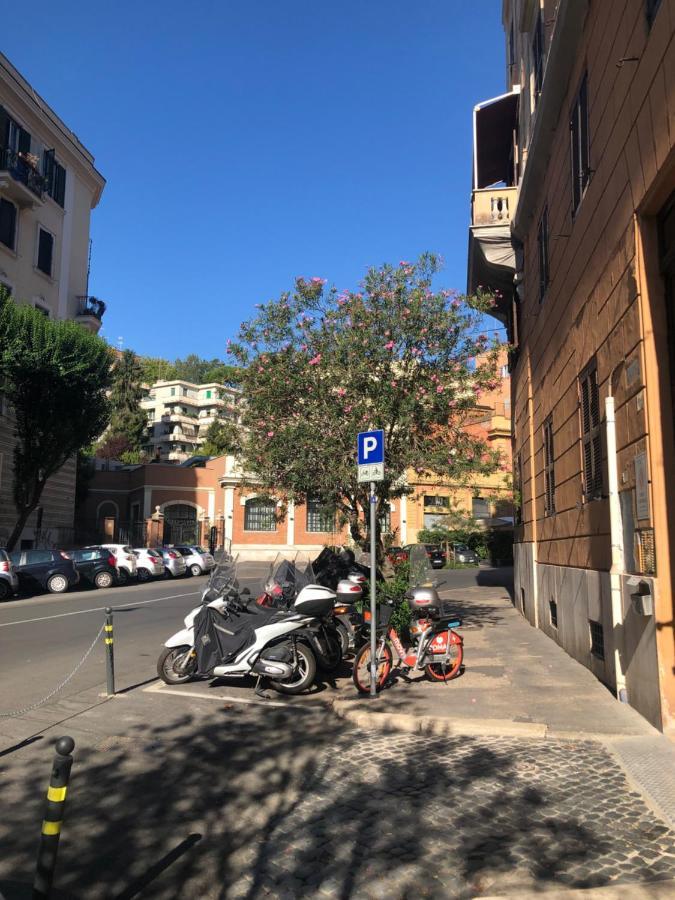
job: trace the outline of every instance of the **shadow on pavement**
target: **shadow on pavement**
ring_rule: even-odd
[[[208,715],[181,714],[173,710],[162,724],[134,726],[76,751],[55,886],[76,898],[193,897],[257,900],[262,896],[316,897],[322,889],[339,898],[361,897],[380,884],[382,897],[469,897],[519,872],[536,885],[581,887],[607,883],[614,875],[610,870],[612,842],[605,817],[593,819],[600,803],[611,803],[610,819],[620,829],[634,829],[644,843],[646,820],[658,841],[666,831],[652,819],[631,819],[602,782],[580,791],[575,781],[580,764],[593,767],[599,783],[612,766],[605,752],[588,744],[565,749],[563,757],[552,742],[483,741],[471,738],[432,738],[349,730],[328,714],[298,715],[292,710],[209,707]],[[5,874],[30,880],[45,788],[46,745],[36,767],[34,754],[11,772],[12,818],[0,821]],[[576,752],[571,774],[565,771],[565,759]],[[643,877],[657,877],[660,870],[644,866]]]

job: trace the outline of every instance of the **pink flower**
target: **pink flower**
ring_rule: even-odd
[[[337,389],[337,394],[340,398],[341,397],[345,396],[346,392],[347,391],[343,388],[341,387]]]
[[[349,405],[344,407],[344,411],[345,413],[349,413],[352,411],[353,407],[352,405]]]
[[[267,437],[271,438],[274,437],[275,432],[273,431],[268,431],[267,433]]]
[[[323,279],[319,277],[313,277],[310,281],[314,284],[320,284],[322,285],[326,283],[326,279]]]
[[[391,350],[395,347],[394,341],[388,341],[383,347],[387,350]]]
[[[411,264],[408,262],[403,260],[399,262],[399,266],[402,267],[407,267]]]
[[[443,385],[439,384],[438,386],[437,384],[436,391],[438,393],[442,393],[444,389]]]
[[[258,373],[263,373],[264,370],[262,366],[259,366],[258,369]]]
[[[309,361],[309,365],[317,365],[320,363],[321,359],[321,354],[319,353],[313,358]]]

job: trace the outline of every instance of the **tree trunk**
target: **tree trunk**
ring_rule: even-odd
[[[12,551],[22,532],[28,519],[39,503],[39,498],[28,508],[24,508],[21,512],[6,544],[6,548],[8,551]]]
[[[31,499],[29,504],[18,509],[18,518],[6,546],[8,550],[13,550],[22,532],[29,517],[39,504],[46,481],[45,477],[37,477],[33,484],[33,489],[30,495]]]

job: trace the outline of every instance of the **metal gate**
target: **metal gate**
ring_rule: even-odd
[[[185,504],[174,504],[164,508],[164,534],[163,541],[164,545],[194,544],[198,543],[198,525],[196,509]]]

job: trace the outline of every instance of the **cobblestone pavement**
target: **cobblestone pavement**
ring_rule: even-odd
[[[304,797],[292,813],[242,853],[240,860],[250,871],[230,887],[226,897],[361,897],[365,898],[462,897],[548,887],[585,887],[675,878],[675,835],[646,807],[640,795],[630,790],[619,767],[602,747],[591,742],[529,741],[496,738],[441,740],[364,732],[347,735],[324,758]],[[352,760],[361,761],[355,773]]]
[[[615,756],[599,742],[580,740],[446,736],[441,738],[349,728],[324,709],[245,707],[189,696],[189,704],[174,696],[138,692],[113,702],[99,702],[68,719],[67,730],[77,741],[56,882],[63,895],[78,900],[193,897],[202,900],[257,900],[262,897],[361,900],[429,897],[453,900],[499,894],[519,898],[528,890],[626,884],[675,878],[675,835],[630,786]],[[3,800],[12,814],[0,822],[0,891],[13,900],[7,881],[31,882],[53,739],[66,730],[63,724],[30,738],[43,722],[55,722],[54,711],[41,710],[28,721],[5,726],[15,743],[0,751]]]

